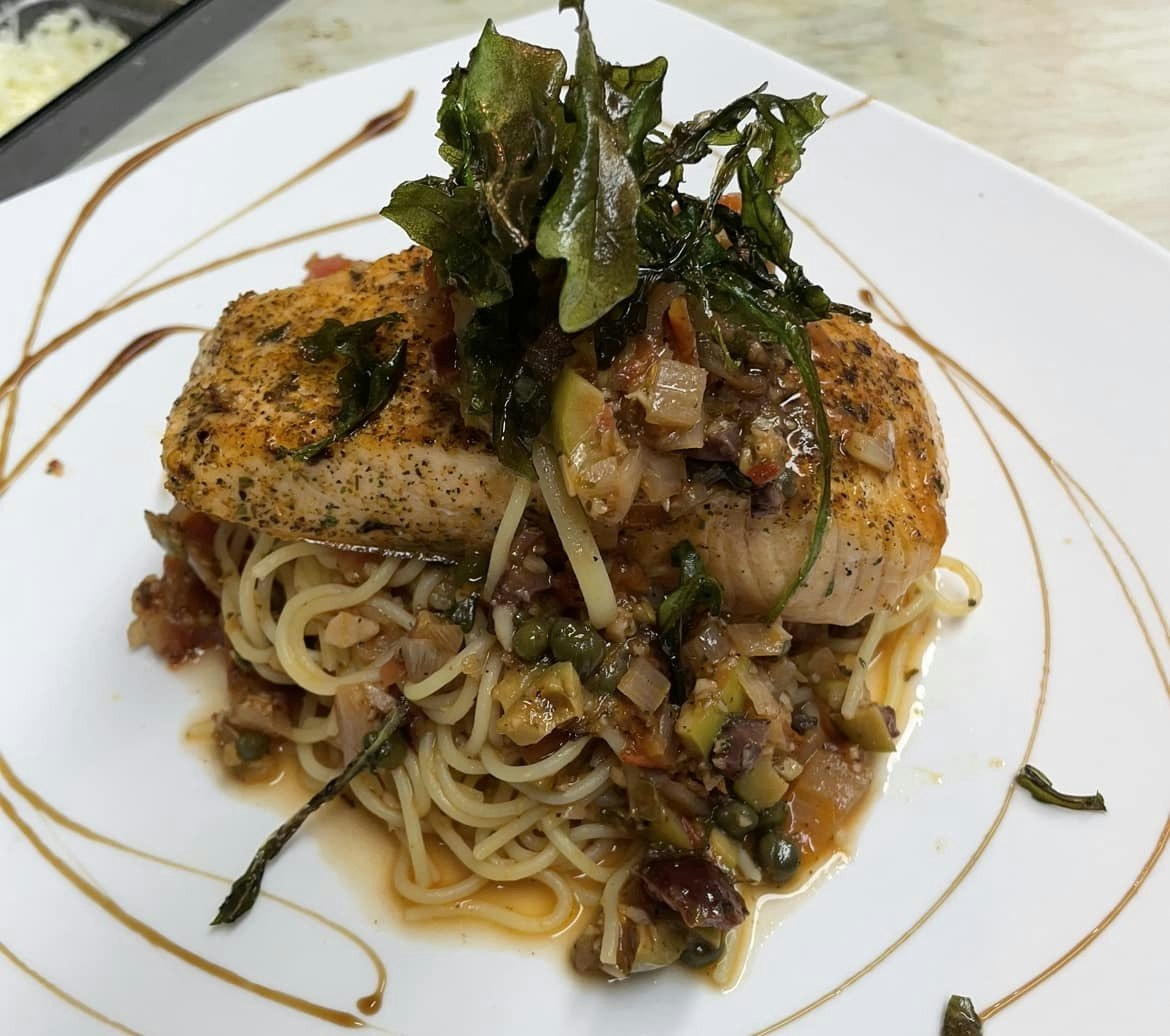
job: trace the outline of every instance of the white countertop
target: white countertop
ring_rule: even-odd
[[[680,0],[676,4],[828,73],[1070,190],[1166,246],[1170,246],[1170,0]],[[500,21],[546,8],[552,0],[292,0],[108,141],[97,155],[120,151],[229,105],[478,29],[488,15]]]

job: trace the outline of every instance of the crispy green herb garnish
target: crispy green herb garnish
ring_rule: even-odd
[[[659,606],[657,615],[660,645],[670,664],[672,680],[671,697],[677,703],[684,701],[689,691],[689,680],[680,654],[687,627],[693,619],[704,611],[717,615],[722,609],[723,589],[720,583],[708,573],[697,551],[689,541],[684,540],[675,545],[671,553],[671,560],[680,570],[680,585],[666,597]]]
[[[954,995],[949,998],[945,1013],[941,1032],[942,1036],[980,1036],[983,1031],[982,1022],[975,1010],[972,1001],[966,997]]]
[[[1039,802],[1077,811],[1107,812],[1105,802],[1099,790],[1092,795],[1070,795],[1056,790],[1051,781],[1043,772],[1030,765],[1026,765],[1016,774],[1015,782]]]
[[[268,344],[282,340],[285,336],[290,326],[288,322],[268,329],[258,336],[257,342],[261,344]]]
[[[392,397],[402,379],[406,357],[406,345],[400,341],[388,357],[381,357],[370,348],[382,328],[401,322],[403,314],[392,312],[375,318],[346,325],[334,318],[327,318],[317,331],[301,340],[299,350],[301,357],[311,363],[319,363],[335,357],[344,357],[347,362],[338,370],[337,377],[340,406],[334,420],[334,429],[329,435],[304,447],[281,453],[302,461],[314,460],[334,444],[351,434],[378,412]]]
[[[446,617],[466,634],[472,632],[477,611],[477,607],[480,597],[479,593],[473,593],[453,604],[445,613]]]
[[[722,340],[723,321],[746,332],[724,347],[730,367],[739,363],[750,339],[783,352],[794,365],[810,403],[819,467],[818,511],[806,559],[774,609],[778,613],[813,566],[827,525],[830,501],[832,444],[805,325],[839,310],[867,320],[867,315],[833,303],[791,257],[792,234],[774,195],[798,171],[805,142],[825,119],[819,94],[791,100],[757,89],[712,112],[681,122],[667,135],[659,130],[665,58],[630,67],[611,64],[597,55],[582,0],[560,0],[578,16],[578,47],[571,78],[562,54],[500,35],[489,20],[465,67],[457,67],[446,82],[438,118],[439,153],[451,168],[446,179],[430,176],[398,186],[382,213],[431,251],[437,272],[453,289],[459,319],[456,339],[460,397],[465,420],[491,433],[495,451],[504,464],[532,478],[531,448],[548,419],[551,385],[584,331],[600,368],[609,367],[630,337],[644,329],[647,297],[659,281],[683,284]],[[708,196],[698,198],[680,189],[685,172],[723,148]],[[739,211],[720,200],[733,186],[741,196]]]
[[[559,297],[559,323],[567,333],[585,330],[618,303],[632,295],[638,283],[638,241],[636,224],[641,191],[629,154],[632,146],[642,147],[642,140],[631,141],[631,131],[650,132],[660,117],[660,104],[653,122],[628,117],[648,94],[659,101],[666,60],[659,59],[656,76],[645,77],[625,68],[615,77],[597,56],[582,2],[560,4],[577,10],[579,39],[571,95],[565,111],[575,127],[562,165],[560,181],[541,214],[536,237],[537,252],[547,259],[565,259],[565,274]],[[618,81],[638,91],[633,98],[614,84]]]
[[[258,850],[245,872],[235,881],[213,920],[212,925],[233,923],[249,912],[259,895],[267,864],[275,858],[313,812],[338,795],[359,773],[379,768],[384,763],[384,756],[395,749],[394,737],[407,712],[405,700],[400,699],[373,736],[367,739],[361,752],[335,777],[318,790],[298,812],[275,831]]]

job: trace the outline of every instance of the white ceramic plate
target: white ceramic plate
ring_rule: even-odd
[[[1109,219],[1011,167],[809,70],[666,6],[616,1],[591,5],[600,52],[618,61],[669,55],[666,116],[680,118],[769,80],[778,93],[824,92],[840,116],[816,136],[788,199],[840,252],[794,217],[799,258],[836,298],[857,303],[859,289],[879,290],[877,329],[920,361],[945,425],[953,484],[950,551],[975,565],[987,585],[984,607],[938,641],[925,682],[923,719],[863,827],[853,862],[809,896],[765,918],[753,961],[739,986],[727,995],[675,972],[609,987],[572,978],[558,949],[496,941],[475,930],[429,936],[397,925],[386,902],[337,872],[336,856],[369,852],[367,844],[328,847],[329,819],[293,843],[266,886],[335,919],[367,938],[390,967],[385,1007],[372,1023],[399,1033],[753,1033],[787,1023],[795,1033],[936,1033],[948,994],[967,993],[981,1010],[1027,991],[986,1024],[992,1034],[1164,1032],[1165,918],[1170,907],[1170,873],[1154,865],[1165,841],[1170,781],[1166,622],[1155,601],[1170,585],[1165,478],[1170,467],[1164,306],[1170,255]],[[170,339],[116,378],[36,459],[0,502],[4,676],[0,750],[12,771],[68,816],[122,842],[225,875],[237,872],[276,819],[273,805],[228,794],[209,762],[182,745],[183,730],[202,706],[187,680],[124,644],[130,589],[160,561],[140,518],[143,508],[164,507],[157,440],[196,347],[190,335]],[[138,1033],[321,1032],[330,1026],[215,979],[147,942],[65,879],[66,869],[177,944],[258,982],[349,1012],[374,983],[370,961],[347,939],[271,903],[230,934],[206,928],[223,887],[79,836],[37,809],[6,780],[0,786],[11,813],[0,817],[0,1001],[7,1033],[91,1033],[109,1029],[66,997]],[[465,38],[256,103],[186,135],[108,192],[69,249],[34,341],[37,348],[125,292],[257,245],[379,208],[396,182],[437,168],[432,122],[442,75],[468,52]],[[405,243],[395,226],[376,219],[265,251],[161,289],[95,322],[40,367],[22,392],[10,457],[18,460],[114,355],[141,332],[169,324],[209,325],[232,296],[295,282],[310,251],[373,257]],[[81,208],[119,163],[110,159],[0,206],[0,367],[15,365],[45,279]],[[1011,789],[1011,773],[1028,757],[1070,789],[1105,792],[1108,815],[1046,809]],[[406,123],[253,205],[346,139],[412,87],[419,97]],[[546,14],[509,27],[522,37],[572,48],[571,18]],[[50,457],[64,462],[62,478],[43,474]]]

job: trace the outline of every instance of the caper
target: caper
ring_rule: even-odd
[[[237,754],[242,762],[255,762],[269,753],[270,743],[268,736],[260,731],[250,730],[243,730],[237,736],[235,746]]]
[[[788,837],[772,829],[762,835],[757,844],[756,858],[767,879],[776,884],[784,884],[794,876],[800,864],[801,853],[798,845]]]
[[[782,800],[760,812],[758,826],[761,830],[786,829],[790,820],[791,812],[788,803]]]
[[[719,934],[712,940],[694,931],[690,937],[679,958],[680,962],[691,968],[705,968],[717,962],[723,957],[725,950],[722,938]]]
[[[479,584],[486,578],[488,563],[488,557],[484,552],[474,551],[464,556],[455,566],[453,576],[455,585],[459,587],[469,584]]]
[[[581,678],[586,679],[596,671],[604,656],[606,645],[604,639],[586,623],[564,618],[556,618],[550,625],[549,644],[555,659],[562,662],[570,662]]]
[[[388,770],[397,768],[404,762],[407,754],[408,746],[401,733],[394,731],[382,745],[372,763],[375,768]],[[363,749],[368,749],[374,742],[378,735],[377,729],[367,732],[363,740]]]
[[[545,653],[548,647],[549,639],[548,623],[542,620],[530,619],[522,623],[513,633],[512,646],[513,652],[525,661],[534,662],[541,658]]]
[[[735,838],[740,838],[757,828],[761,816],[749,805],[734,799],[728,799],[720,804],[715,810],[713,816],[714,823],[728,834]]]
[[[629,668],[630,654],[628,647],[622,644],[610,648],[606,653],[601,663],[589,682],[589,689],[598,694],[610,695],[616,692],[618,682]]]

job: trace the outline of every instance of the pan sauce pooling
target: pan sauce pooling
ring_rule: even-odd
[[[681,961],[728,979],[743,955],[725,952],[759,892],[784,886],[828,848],[869,787],[876,757],[895,748],[902,693],[940,616],[968,610],[980,593],[968,570],[945,560],[968,584],[958,603],[939,595],[934,574],[945,537],[946,464],[936,417],[913,363],[880,340],[857,313],[831,303],[794,262],[772,191],[796,171],[803,141],[822,119],[817,98],[788,101],[758,92],[663,135],[655,133],[664,60],[629,70],[598,63],[583,15],[573,93],[560,54],[500,37],[489,24],[468,65],[449,80],[439,126],[452,176],[400,185],[385,212],[425,245],[372,263],[316,260],[305,285],[237,299],[202,343],[189,381],[168,420],[163,460],[178,507],[148,521],[171,557],[135,591],[132,643],[148,642],[174,664],[222,638],[229,648],[230,707],[216,721],[225,764],[242,776],[264,768],[276,743],[288,743],[320,800],[343,793],[383,820],[399,848],[389,865],[410,919],[476,916],[517,930],[552,934],[581,917],[572,957],[577,968],[619,977]],[[592,212],[618,250],[592,254],[561,188],[590,186],[589,140],[607,118],[630,147],[606,159],[608,208]],[[707,201],[679,192],[677,172],[738,133]],[[264,868],[295,827],[264,847],[216,918],[230,923],[249,909]],[[544,907],[527,912],[494,897],[496,885],[538,887]],[[528,147],[528,157],[502,170],[492,157]],[[589,97],[617,90],[626,100],[594,110]],[[744,197],[720,196],[734,174]]]

